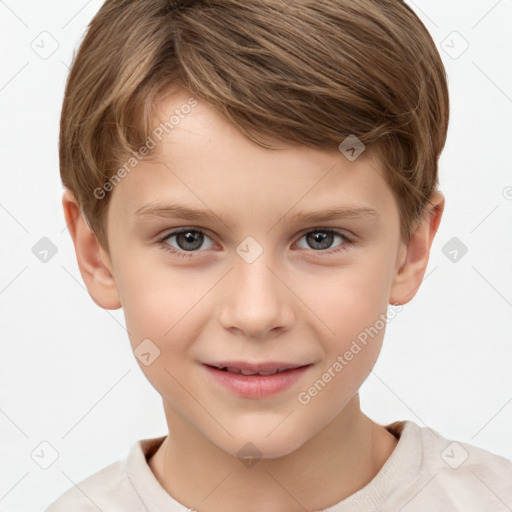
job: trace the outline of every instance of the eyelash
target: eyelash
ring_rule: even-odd
[[[344,242],[336,248],[332,250],[310,250],[322,256],[326,255],[328,256],[341,253],[347,250],[350,246],[354,244],[354,239],[339,231],[331,228],[313,228],[303,234],[300,238],[302,238],[310,233],[319,232],[337,235],[344,239]],[[158,241],[158,245],[165,251],[172,254],[185,259],[192,257],[200,251],[188,251],[178,250],[166,243],[167,240],[178,234],[189,231],[200,232],[207,236],[205,232],[199,229],[193,228],[183,228],[171,232],[167,234],[161,239]]]

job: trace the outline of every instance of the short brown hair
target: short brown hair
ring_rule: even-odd
[[[148,138],[156,104],[174,84],[184,88],[220,112],[246,136],[264,147],[272,147],[257,139],[257,133],[288,143],[333,151],[351,133],[378,155],[399,207],[402,239],[410,240],[413,222],[419,219],[427,198],[438,187],[438,158],[444,146],[448,127],[449,105],[446,72],[432,38],[418,16],[400,0],[107,0],[92,20],[73,62],[66,87],[61,116],[59,150],[62,183],[75,194],[85,218],[104,249],[108,250],[105,216],[110,195],[99,200],[94,193]]]

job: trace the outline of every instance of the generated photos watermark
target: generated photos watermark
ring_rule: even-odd
[[[105,198],[108,192],[111,192],[138,164],[142,160],[148,155],[151,150],[155,148],[165,135],[170,133],[192,110],[198,103],[196,99],[191,96],[187,102],[174,110],[174,114],[170,116],[167,121],[158,125],[147,138],[145,142],[137,152],[133,152],[131,157],[109,178],[105,182],[102,187],[98,187],[94,189],[93,194],[96,199],[100,200]]]
[[[398,313],[402,311],[403,305],[395,305],[394,308],[388,309],[387,314],[381,313],[372,326],[366,328],[358,334],[356,338],[352,340],[350,347],[342,354],[338,355],[336,359],[330,367],[308,388],[298,393],[297,398],[299,403],[303,405],[309,404],[326,386],[334,378],[367,346],[369,337],[372,339],[380,333],[385,328],[388,323],[396,317]]]

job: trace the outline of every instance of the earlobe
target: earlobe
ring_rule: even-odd
[[[82,277],[93,300],[97,305],[105,309],[119,309],[121,305],[119,296],[112,270],[112,266],[107,253],[101,247],[96,236],[90,228],[84,217],[72,192],[66,188],[63,194],[62,201],[66,223],[74,244],[77,261]]]
[[[403,245],[401,246],[397,260],[397,269],[394,276],[390,292],[389,303],[395,305],[404,304],[410,301],[415,295],[420,286],[428,264],[431,246],[438,229],[444,209],[445,199],[441,192],[435,191],[429,198],[430,202],[424,211],[420,222],[416,228],[407,246]]]

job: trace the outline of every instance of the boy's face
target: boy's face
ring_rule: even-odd
[[[292,452],[322,430],[352,402],[378,357],[384,333],[383,320],[389,303],[404,303],[411,299],[427,265],[418,254],[409,255],[414,268],[406,273],[407,246],[401,243],[398,208],[378,162],[365,152],[353,162],[340,153],[329,153],[302,147],[268,150],[250,142],[199,99],[197,104],[157,146],[158,162],[141,161],[113,190],[107,220],[110,254],[100,252],[113,277],[110,301],[105,300],[105,284],[89,281],[89,289],[98,304],[113,308],[116,301],[123,307],[132,348],[140,359],[142,371],[162,396],[169,424],[184,425],[234,456],[249,441],[267,458]],[[212,368],[206,365],[255,365],[275,362],[282,366],[305,367],[275,376],[242,376]],[[162,217],[138,213],[158,206],[179,204],[193,210],[207,210],[212,219]],[[336,208],[369,209],[366,214],[320,220],[299,220],[303,212],[322,212]],[[161,104],[161,122],[166,120],[192,96],[183,90]],[[184,228],[192,232],[160,241],[172,232]],[[432,240],[425,236],[421,248],[427,254]]]

